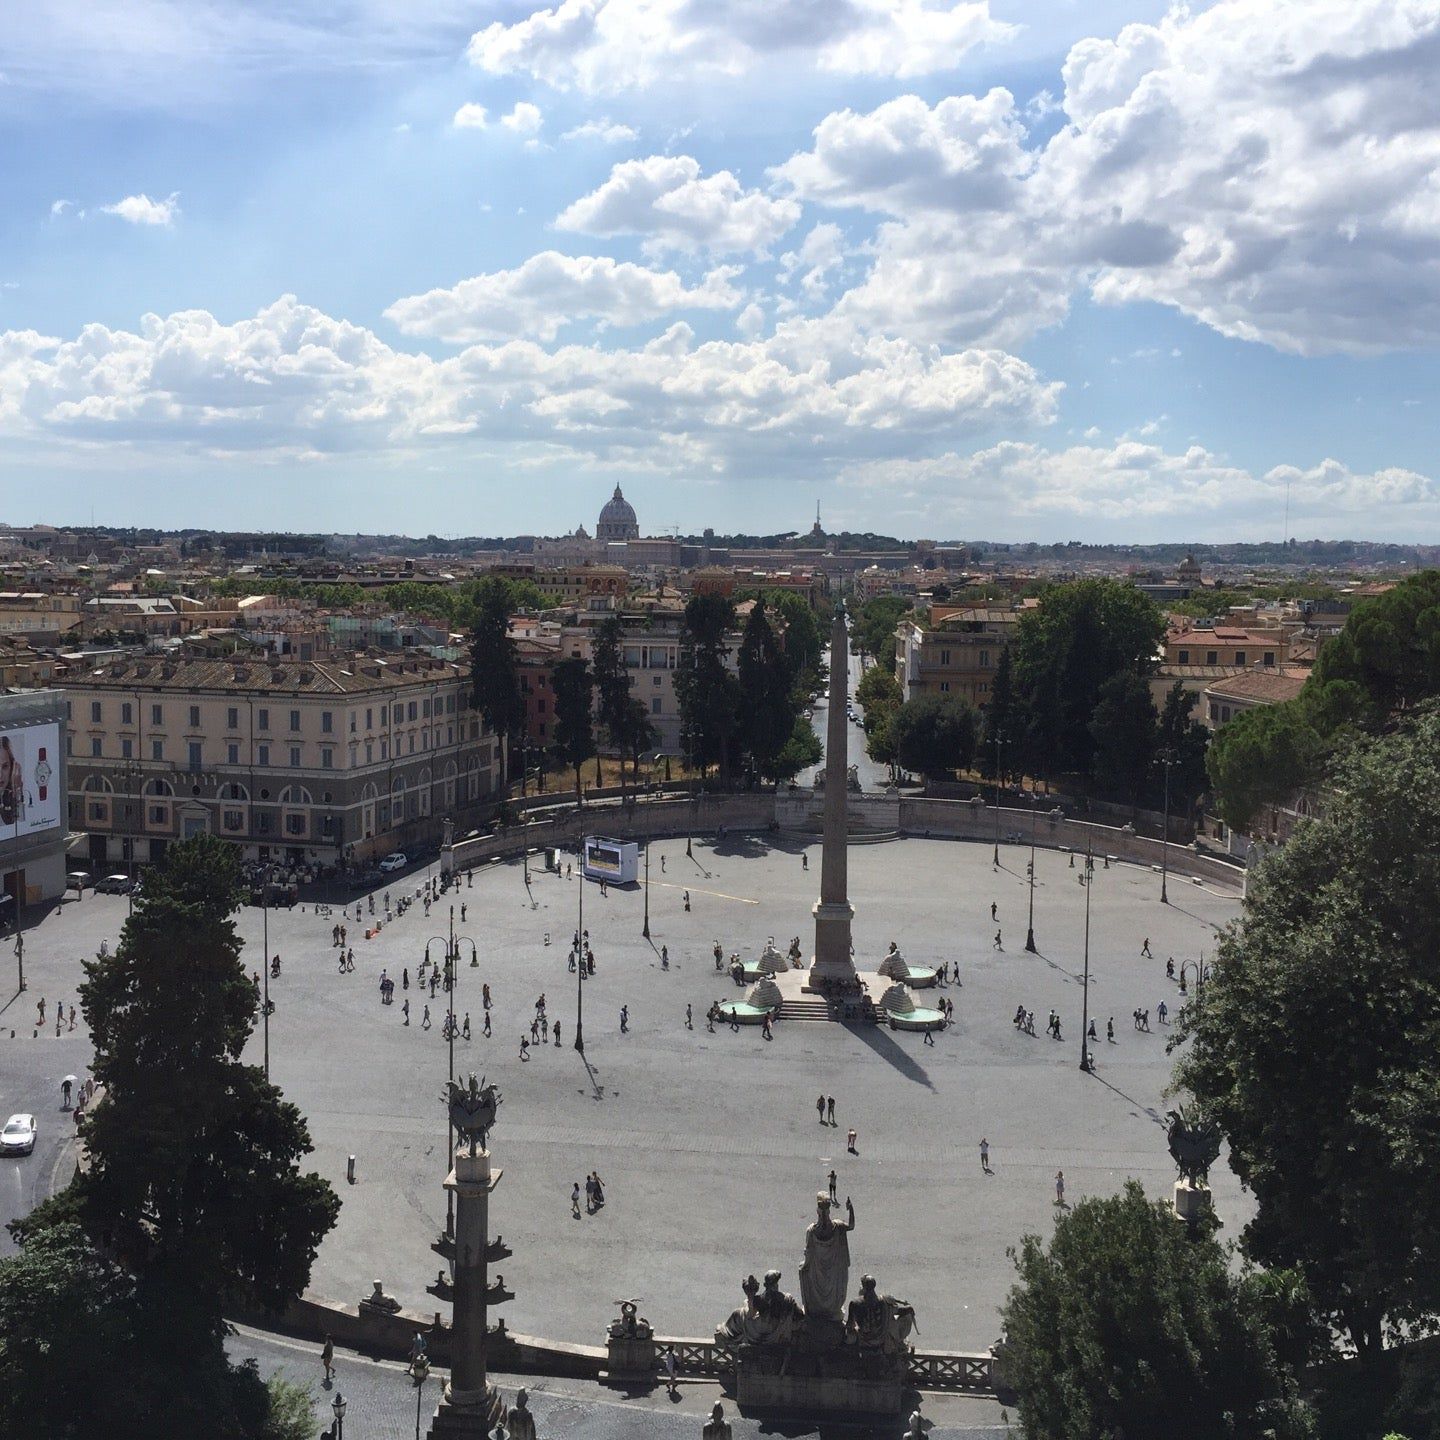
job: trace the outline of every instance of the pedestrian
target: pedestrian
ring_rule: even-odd
[[[829,1195],[832,1203],[838,1199],[837,1190],[837,1182],[838,1178],[836,1172],[832,1169],[828,1175],[828,1181]]]
[[[693,1031],[693,1012],[691,1003],[687,1003],[686,1012],[686,1028]]]
[[[661,1357],[663,1368],[666,1376],[667,1394],[670,1398],[674,1398],[678,1393],[676,1383],[676,1359],[672,1345],[667,1345]]]
[[[484,1013],[483,1022],[483,1034],[486,1038],[490,1038],[492,1033],[492,1027],[490,1014],[488,1010]]]
[[[854,1154],[858,1153],[856,1148],[857,1132],[853,1127],[847,1131],[847,1152]]]
[[[989,1150],[988,1139],[982,1138],[979,1147],[980,1159],[982,1167],[982,1172],[988,1175],[992,1173],[989,1158]]]
[[[1162,1026],[1167,1023],[1168,1009],[1166,1002],[1163,999],[1158,1005],[1157,1012],[1159,1022]]]
[[[721,971],[723,966],[723,949],[718,939],[713,946],[713,953],[715,964],[715,968],[717,972]]]
[[[62,1081],[62,1104],[63,1108],[69,1110],[71,1102],[72,1081],[67,1078]]]
[[[482,985],[482,999],[484,1009],[488,1012],[491,1007],[490,986],[486,983]]]
[[[346,968],[347,972],[354,972],[354,953],[353,948],[349,948],[346,953]]]
[[[661,962],[662,970],[669,970],[668,946],[662,944],[661,951]]]
[[[762,1038],[767,1041],[771,1041],[773,1037],[770,1012],[767,1012],[762,1019]]]
[[[334,1374],[333,1356],[334,1352],[333,1338],[327,1333],[324,1340],[321,1356],[324,1373],[324,1384],[329,1385]]]
[[[46,1002],[43,997],[38,1000],[37,1026],[45,1024],[45,1010]],[[258,976],[256,982],[258,985]]]
[[[1151,949],[1150,940],[1147,935],[1142,942],[1141,956],[1145,958],[1153,958]]]
[[[1114,1044],[1114,1029],[1113,1016],[1107,1022],[1107,1042]]]
[[[994,950],[1003,952],[1002,934],[1001,930],[997,928],[993,942],[993,948]]]
[[[1173,957],[1167,958],[1166,975],[1168,979],[1173,981],[1175,976],[1175,966]]]
[[[586,1202],[586,1214],[594,1214],[594,1183],[591,1175],[587,1174],[584,1183]]]
[[[76,1021],[76,1011],[73,1002],[69,1009],[69,1017],[68,1030],[74,1032]]]
[[[1055,1181],[1055,1206],[1064,1208],[1065,1204],[1065,1182],[1063,1170],[1057,1170]]]
[[[1087,1034],[1087,1039],[1093,1041],[1098,1038],[1095,1019],[1091,1019],[1089,1023]]]
[[[538,1018],[532,1018],[530,1029],[530,1038],[532,1043],[538,1043],[539,1037],[539,1022]]]
[[[933,1028],[927,1026],[923,1033],[923,1043],[928,1046],[934,1046],[935,1042],[933,1032]]]
[[[432,969],[430,980],[430,993],[432,998],[435,998],[439,983],[439,979],[438,966]]]
[[[470,1018],[467,1011],[465,1012],[463,1021],[462,1034],[463,1038],[467,1041],[471,1040],[472,1036]]]
[[[997,908],[997,903],[993,900],[990,909],[992,922],[998,919]]]
[[[403,1024],[408,1027],[410,1023],[410,1003],[407,996],[402,1003]]]
[[[837,1123],[835,1117],[835,1099],[832,1095],[827,1098],[827,1115],[828,1123],[833,1126]]]
[[[465,903],[462,903],[461,908],[461,915],[462,923],[466,923],[467,907]]]
[[[408,991],[410,984],[408,972],[408,966],[402,969],[402,989]]]
[[[591,1173],[591,1178],[593,1190],[593,1203],[596,1210],[602,1208],[605,1202],[602,1183],[597,1171]]]
[[[431,1027],[431,1018],[428,1003],[423,1008],[421,1028],[427,1030]]]
[[[687,888],[683,893],[683,908],[686,913],[691,912],[691,902],[690,893]]]
[[[577,1219],[581,1218],[580,1199],[580,1187],[579,1182],[575,1182],[572,1191],[572,1216]]]
[[[825,1097],[822,1093],[817,1100],[817,1113],[819,1122],[823,1125],[826,1123],[825,1114]]]
[[[808,852],[802,852],[802,871],[808,871]]]
[[[627,1033],[628,1029],[628,1005],[622,1005],[620,1013],[620,1027],[621,1033]]]
[[[554,1039],[553,1043],[558,1047],[561,1042],[561,1025],[558,1019],[553,1024],[553,1033]]]
[[[519,1057],[522,1062],[528,1061],[530,1057],[529,1050],[529,1042],[528,1038],[522,1035],[520,1043],[520,1053]]]
[[[666,872],[666,857],[662,852],[661,859],[661,868],[662,874]]]

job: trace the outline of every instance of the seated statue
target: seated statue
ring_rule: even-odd
[[[846,1329],[847,1341],[863,1350],[876,1350],[892,1355],[902,1352],[915,1322],[914,1307],[895,1297],[878,1293],[874,1276],[862,1276],[860,1296],[848,1303]]]
[[[747,1300],[746,1305],[736,1310],[714,1334],[718,1344],[789,1344],[801,1317],[800,1307],[793,1297],[779,1289],[780,1271],[772,1270],[765,1274],[763,1291],[752,1274],[741,1285]]]
[[[400,1302],[384,1292],[382,1282],[378,1279],[374,1279],[372,1293],[359,1303],[363,1306],[392,1313],[401,1309]]]
[[[732,1440],[732,1427],[724,1418],[723,1404],[717,1400],[712,1407],[711,1418],[705,1425],[702,1432],[702,1440]]]
[[[515,1406],[508,1411],[508,1435],[511,1440],[536,1440],[536,1426],[533,1414],[528,1409],[528,1395],[526,1390],[522,1388],[517,1393]]]

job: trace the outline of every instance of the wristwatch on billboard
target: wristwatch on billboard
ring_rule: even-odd
[[[47,799],[48,785],[52,772],[47,760],[47,751],[45,747],[40,747],[38,751],[38,760],[34,772],[34,776],[39,801],[43,802]]]

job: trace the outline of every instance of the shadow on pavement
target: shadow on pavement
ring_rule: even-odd
[[[1097,1070],[1091,1070],[1091,1077],[1134,1107],[1139,1112],[1145,1115],[1161,1128],[1165,1128],[1165,1122],[1153,1106],[1145,1105],[1117,1087],[1100,1075]]]
[[[845,1028],[858,1037],[875,1052],[877,1056],[889,1064],[906,1078],[933,1091],[935,1087],[928,1076],[928,1072],[879,1025],[845,1023]]]

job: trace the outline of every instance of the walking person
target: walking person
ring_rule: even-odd
[[[808,852],[802,852],[802,871],[808,871]]]
[[[462,1034],[464,1040],[468,1041],[472,1038],[470,1018],[467,1011],[465,1012],[463,1021]]]
[[[1065,1208],[1065,1182],[1063,1170],[1057,1170],[1055,1181],[1055,1206]]]
[[[431,1027],[431,1018],[428,1003],[423,1008],[421,1028],[428,1031]]]
[[[830,1198],[833,1204],[838,1200],[837,1187],[837,1182],[838,1178],[836,1172],[832,1169],[828,1175],[828,1186]]]
[[[817,1100],[817,1114],[819,1122],[823,1125],[826,1123],[825,1112],[825,1097],[822,1093]]]
[[[327,1387],[332,1381],[334,1373],[333,1357],[334,1351],[333,1337],[326,1333],[321,1354],[322,1365],[324,1370],[324,1383]]]
[[[933,1029],[928,1026],[923,1033],[923,1044],[933,1047],[935,1043]]]
[[[553,1024],[553,1043],[558,1047],[561,1042],[561,1025],[558,1019]]]
[[[837,1123],[835,1117],[835,1099],[832,1095],[827,1098],[827,1115],[828,1123],[833,1126]]]
[[[689,891],[686,888],[683,892],[683,907],[685,912],[689,913],[691,910],[691,900]]]
[[[856,1147],[857,1137],[857,1132],[853,1127],[847,1131],[847,1152],[853,1154],[859,1154]]]
[[[520,1043],[520,1053],[519,1057],[522,1062],[526,1062],[530,1059],[529,1048],[529,1038],[522,1035]]]
[[[410,1003],[407,996],[403,1002],[402,1006],[403,1024],[408,1027],[410,1023]]]
[[[1145,958],[1153,958],[1150,944],[1150,940],[1147,935],[1143,941],[1141,951],[1141,956]]]
[[[678,1394],[676,1382],[676,1359],[673,1346],[667,1345],[661,1357],[662,1367],[666,1376],[667,1395],[672,1399]]]
[[[484,1014],[482,1032],[485,1038],[490,1038],[492,1034],[492,1028],[490,1012],[487,1009]]]
[[[1003,952],[1002,934],[1001,930],[997,928],[993,941],[993,950]]]
[[[997,910],[997,903],[993,900],[990,909],[992,922],[996,921],[998,917]]]
[[[572,1191],[572,1217],[576,1219],[581,1219],[580,1198],[580,1187],[579,1182],[575,1182]]]
[[[620,1013],[620,1029],[622,1034],[628,1032],[628,1005],[622,1005]]]
[[[693,1031],[693,1012],[691,1003],[687,1003],[685,1024],[687,1029]]]
[[[990,1164],[988,1139],[982,1138],[979,1147],[979,1151],[982,1168],[982,1172],[988,1175],[993,1173]]]

